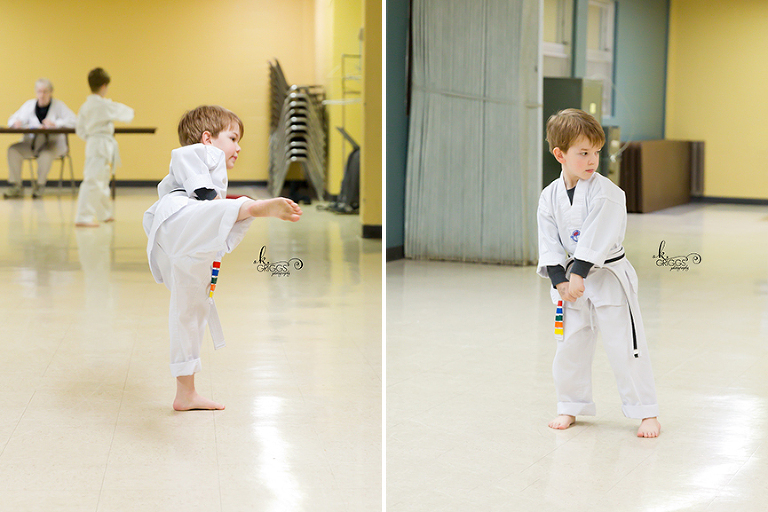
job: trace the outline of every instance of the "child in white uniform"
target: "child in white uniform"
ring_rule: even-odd
[[[165,284],[171,292],[169,323],[171,352],[171,372],[177,381],[177,391],[173,406],[175,410],[210,409],[224,409],[222,405],[200,396],[195,390],[194,373],[201,371],[200,352],[205,326],[209,325],[215,349],[225,345],[215,305],[211,297],[218,274],[218,260],[238,245],[255,217],[273,217],[294,222],[299,220],[302,212],[297,204],[287,198],[254,201],[246,197],[226,200],[227,170],[233,167],[240,151],[238,143],[243,133],[242,122],[234,113],[220,107],[203,106],[185,114],[179,123],[179,136],[182,147],[173,151],[168,175],[158,186],[159,200],[145,213],[143,225],[148,237],[147,251],[151,271],[156,281]]]
[[[92,93],[78,111],[76,134],[86,141],[85,155],[84,178],[79,188],[78,206],[75,221],[77,227],[98,227],[100,222],[109,222],[113,220],[112,202],[110,198],[109,183],[112,171],[120,162],[117,142],[114,137],[114,121],[129,122],[134,118],[134,110],[124,105],[105,98],[111,78],[101,67],[89,71],[88,80]]]
[[[565,429],[574,423],[576,415],[596,415],[596,409],[592,397],[591,369],[598,329],[602,334],[604,345],[616,378],[625,416],[642,420],[637,437],[657,437],[660,432],[655,386],[637,296],[637,276],[622,247],[626,225],[626,205],[623,191],[606,178],[596,173],[600,151],[605,141],[604,131],[595,118],[581,110],[567,109],[550,117],[547,123],[547,139],[552,153],[562,166],[562,175],[543,190],[538,208],[539,253],[538,274],[552,280],[552,298],[555,303],[562,300],[562,310],[558,309],[556,336],[558,340],[553,370],[558,402],[558,417],[548,424],[553,429]]]

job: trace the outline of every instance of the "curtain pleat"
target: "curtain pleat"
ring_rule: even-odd
[[[406,184],[405,249],[407,258],[417,258],[518,264],[533,264],[537,258],[536,209],[541,181],[539,15],[538,1],[533,0],[413,0],[413,44],[412,89]]]

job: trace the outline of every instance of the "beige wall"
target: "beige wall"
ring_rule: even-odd
[[[205,103],[220,104],[241,115],[245,128],[241,157],[229,176],[231,180],[267,180],[268,173],[269,95],[268,59],[278,57],[290,82],[315,84],[317,56],[315,49],[315,0],[161,0],[80,0],[71,2],[47,0],[0,0],[0,124],[5,124],[9,116],[26,100],[34,97],[34,81],[41,76],[51,79],[55,87],[54,95],[76,112],[89,93],[86,73],[95,66],[103,66],[112,76],[109,98],[133,107],[137,115],[130,126],[157,126],[156,135],[117,135],[124,166],[118,170],[118,179],[159,180],[166,174],[171,150],[178,145],[176,126],[183,111]],[[84,142],[72,135],[70,139],[77,178],[82,177]],[[0,164],[0,179],[8,176],[4,149]],[[17,140],[13,135],[0,137],[3,148]]]
[[[768,199],[768,150],[764,142],[768,137],[768,125],[764,122],[763,113],[768,111],[768,95],[765,90],[768,79],[768,46],[765,41],[768,30],[768,3],[763,0],[736,0],[725,2],[718,0],[671,0],[670,19],[666,121],[666,139],[705,140],[705,196],[716,197]]]

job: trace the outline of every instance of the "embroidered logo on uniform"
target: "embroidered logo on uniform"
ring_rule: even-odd
[[[570,237],[574,242],[578,242],[578,239],[580,235],[580,230],[574,230]]]

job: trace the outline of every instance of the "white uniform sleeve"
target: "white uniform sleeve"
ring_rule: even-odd
[[[55,126],[58,128],[75,128],[77,120],[77,117],[74,112],[67,107],[63,102],[56,100],[52,100],[51,110],[46,118],[54,122]]]
[[[110,101],[108,105],[108,114],[111,119],[115,121],[125,122],[129,122],[133,120],[134,114],[134,110],[131,108],[123,104],[111,101]]]
[[[614,198],[603,196],[596,198],[590,211],[583,224],[580,236],[575,253],[574,258],[586,261],[598,266],[603,265],[608,255],[616,246],[621,244],[624,234],[626,214],[625,204]]]
[[[224,165],[224,152],[214,147],[215,151],[209,151],[210,146],[206,146],[202,144],[196,144],[179,148],[172,151],[171,168],[175,181],[181,184],[189,197],[195,197],[194,190],[201,188],[215,189],[211,177],[211,172],[220,165]]]
[[[567,259],[567,254],[560,238],[554,216],[550,211],[547,205],[547,201],[545,196],[547,191],[545,190],[540,199],[537,215],[538,227],[539,253],[539,259],[537,272],[541,277],[548,278],[547,266],[554,265],[560,265],[565,267]]]
[[[83,105],[79,111],[77,115],[75,130],[77,136],[84,140],[86,139],[85,126],[86,128],[86,110]]]
[[[27,100],[15,113],[11,115],[8,121],[8,127],[12,126],[15,122],[19,121],[22,123],[22,127],[24,128],[28,127],[29,119],[31,113],[34,112],[34,105],[36,102],[36,100]]]

